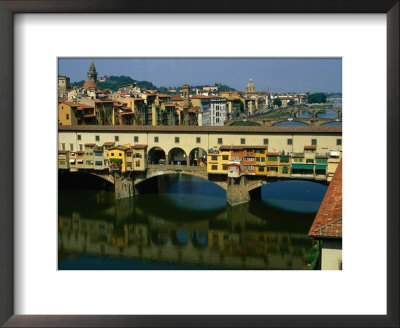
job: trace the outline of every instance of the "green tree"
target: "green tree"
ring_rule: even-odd
[[[289,100],[287,104],[289,105],[287,106],[293,106],[295,104],[293,100]]]
[[[275,98],[273,102],[274,107],[275,105],[279,107],[283,106],[282,105],[282,102],[280,98],[278,97],[279,98]]]
[[[326,103],[327,99],[327,95],[324,93],[311,93],[313,94],[308,94],[307,97],[308,103]]]

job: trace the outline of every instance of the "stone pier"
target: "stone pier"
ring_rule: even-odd
[[[114,175],[115,198],[116,199],[121,199],[131,197],[133,197],[135,193],[134,190],[134,182],[130,175],[126,175],[115,172]]]
[[[228,204],[232,205],[233,206],[248,202],[250,199],[250,195],[248,191],[247,185],[247,181],[246,176],[242,176],[238,178],[233,178],[229,177],[227,183],[226,197]]]

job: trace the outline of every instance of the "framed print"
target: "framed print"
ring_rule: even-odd
[[[190,5],[181,1],[152,3],[95,1],[90,3],[39,1],[1,1],[1,55],[2,143],[3,149],[12,147],[13,161],[9,151],[4,152],[4,167],[1,171],[0,288],[0,323],[5,326],[241,326],[326,326],[330,325],[381,326],[398,326],[398,152],[393,150],[398,148],[398,23],[399,5],[397,1],[339,3],[335,1],[300,3],[296,1],[274,2],[195,3]],[[85,152],[81,165],[96,165],[97,148],[92,150],[84,130],[72,131],[82,143],[62,139],[70,131],[66,121],[55,131],[53,123],[58,115],[53,111],[57,89],[55,74],[68,76],[63,59],[84,58],[85,89],[95,93],[88,84],[108,79],[98,62],[111,58],[198,58],[196,65],[207,71],[206,58],[288,58],[340,58],[343,72],[344,139],[343,190],[344,225],[343,270],[325,272],[289,270],[182,270],[99,270],[77,270],[76,262],[62,262],[64,269],[73,263],[72,270],[61,270],[56,259],[78,259],[80,254],[59,253],[57,238],[65,236],[63,247],[75,245],[65,243],[85,238],[66,228],[60,232],[57,220],[57,196],[53,189],[58,185],[54,167],[67,164],[54,159],[54,151]],[[148,158],[153,169],[182,166],[199,174],[207,169],[200,164],[214,161],[208,143],[206,148],[207,160],[185,148],[182,154],[170,153],[169,148],[151,145],[158,152],[141,155],[142,133],[130,140],[128,149],[115,148],[115,155],[102,153],[101,163],[107,175],[114,170],[129,171],[129,160],[116,158],[120,152],[133,152],[132,171],[142,165],[140,158]],[[131,95],[120,98],[119,116],[107,117],[88,112],[96,95],[79,108],[69,99],[62,99],[57,111],[74,107],[84,115],[78,118],[129,121],[129,103],[123,104]],[[129,233],[138,227],[121,224],[103,227],[112,231],[111,243],[123,253],[123,243],[129,244]],[[205,238],[201,231],[181,226],[174,229],[174,243],[185,243],[186,230],[190,230],[188,238],[200,248]],[[202,107],[199,94],[206,91],[208,97],[216,96],[207,84],[196,90],[179,86],[184,99],[188,90],[188,108]],[[257,93],[258,84],[248,76],[238,97],[246,98]],[[144,97],[152,97],[151,87],[132,86],[135,102]],[[387,168],[369,169],[368,158],[374,154]],[[167,227],[170,222],[160,220],[161,213],[171,211],[167,207],[154,213],[152,220]],[[147,143],[166,143],[162,136],[146,134]],[[151,63],[143,61],[132,63],[138,73],[142,67],[151,70]],[[103,142],[105,132],[92,133],[96,147]],[[178,122],[191,119],[183,114],[164,118]],[[323,282],[329,281],[330,295],[321,294]],[[291,171],[308,169],[293,160]],[[154,243],[163,243],[163,236],[150,234]],[[175,134],[174,145],[184,143],[184,136]],[[151,205],[136,210],[147,214],[155,209]],[[249,66],[236,64],[230,70],[248,70]],[[122,135],[111,135],[113,141],[127,142]],[[70,157],[67,165],[77,165],[80,158]],[[321,142],[310,140],[309,152]],[[122,186],[119,195],[130,192],[131,188]],[[245,145],[247,134],[234,142]],[[315,64],[308,68],[309,74],[318,69]],[[324,163],[320,161],[317,166],[320,174]],[[169,150],[160,158],[162,147]],[[276,69],[275,75],[283,74],[283,69]],[[148,118],[157,119],[156,110]],[[234,203],[237,199],[233,196],[227,201]],[[309,13],[330,14],[323,17]],[[336,16],[335,13],[358,14]],[[223,147],[216,136],[215,144]],[[204,135],[195,140],[201,144]],[[231,227],[234,233],[241,227]],[[239,249],[244,264],[243,249]],[[257,268],[254,260],[250,269]],[[279,100],[288,101],[282,94]],[[244,103],[244,109],[253,107]]]

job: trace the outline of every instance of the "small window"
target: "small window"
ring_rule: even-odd
[[[135,143],[139,142],[139,137],[138,136],[134,136],[134,141]]]
[[[179,137],[175,137],[175,143],[179,143]]]
[[[339,146],[343,145],[342,144],[342,139],[337,139],[336,141],[336,145]]]
[[[70,144],[70,150],[73,151],[74,149],[74,145],[72,144]]]
[[[224,160],[229,160],[229,156],[227,155],[223,155],[222,158]]]
[[[119,136],[115,136],[115,141],[118,142],[119,140]]]
[[[61,144],[62,150],[65,150],[65,143],[63,143]]]
[[[95,136],[95,141],[98,141],[96,142],[100,141],[100,136]]]
[[[122,153],[117,154],[121,157],[122,157]]]
[[[77,140],[81,140],[81,135],[77,135]]]
[[[317,144],[317,139],[311,139],[311,144],[316,146]]]
[[[223,138],[218,138],[218,144],[222,145],[223,141]]]
[[[111,153],[111,156],[114,156],[114,153]]]
[[[268,138],[264,138],[263,143],[264,145],[268,145],[269,143],[269,139]]]
[[[241,138],[240,141],[240,143],[244,145],[246,142],[245,143],[245,138]]]
[[[66,114],[66,118],[68,121],[69,117],[69,114]]]
[[[157,143],[159,142],[159,137],[154,137],[154,142]]]
[[[83,149],[83,145],[81,144],[79,144],[79,150],[82,151]]]
[[[196,137],[196,143],[201,143],[201,138],[200,137]]]
[[[212,167],[212,170],[217,170],[218,168],[218,166],[216,165],[212,165],[211,169]]]
[[[290,138],[288,139],[287,140],[287,145],[292,145],[292,139]]]
[[[228,171],[228,165],[227,164],[223,164],[222,167],[222,169],[226,171],[227,169]]]
[[[218,156],[214,155],[212,157],[211,155],[211,160],[216,161],[217,161],[217,157]]]

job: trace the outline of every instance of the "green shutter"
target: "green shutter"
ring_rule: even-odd
[[[310,164],[293,164],[292,167],[292,169],[313,169],[314,167],[314,165]]]
[[[325,170],[326,168],[326,166],[324,165],[316,165],[316,169],[319,170]]]

